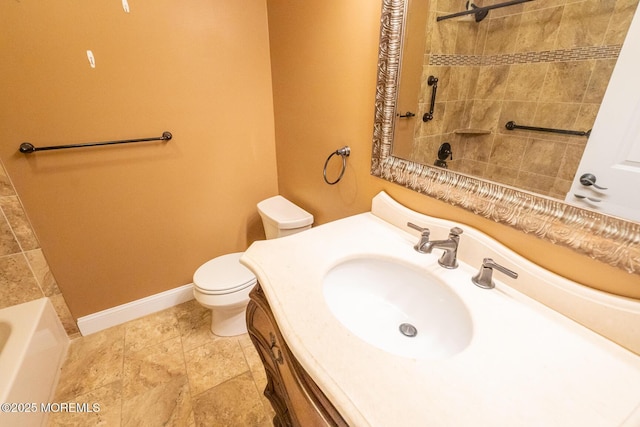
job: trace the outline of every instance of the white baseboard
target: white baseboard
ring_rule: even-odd
[[[151,314],[174,306],[193,299],[193,284],[188,284],[183,286],[166,291],[118,306],[107,309],[102,311],[78,318],[77,323],[80,332],[84,336]]]

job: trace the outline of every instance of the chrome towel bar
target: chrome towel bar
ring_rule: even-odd
[[[40,147],[36,147],[32,144],[28,142],[24,142],[20,145],[19,150],[22,153],[28,154],[37,151],[55,150],[59,149],[80,148],[85,147],[107,145],[131,143],[153,141],[167,141],[172,139],[172,134],[166,130],[160,137],[155,137],[134,139],[113,141],[95,142],[80,144],[74,144]]]

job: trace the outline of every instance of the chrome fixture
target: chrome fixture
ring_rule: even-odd
[[[484,258],[481,266],[479,271],[476,275],[472,277],[472,282],[479,287],[486,289],[491,289],[495,287],[495,283],[493,282],[492,277],[493,269],[496,269],[501,272],[512,278],[516,279],[519,275],[517,273],[503,266],[496,263],[490,258]]]
[[[408,221],[407,226],[420,232],[421,234],[420,240],[414,247],[415,250],[420,253],[428,253],[424,251],[425,244],[429,243],[430,231],[428,228],[424,228],[414,224]]]
[[[403,335],[410,338],[417,336],[418,332],[416,327],[413,325],[409,323],[403,323],[399,325],[399,329],[402,334]]]
[[[445,251],[438,261],[438,262],[443,268],[454,269],[458,267],[457,258],[457,252],[460,236],[464,231],[458,227],[453,227],[450,232],[447,240],[431,241],[425,243],[422,248],[423,249],[422,253],[431,253],[433,249],[442,249]]]
[[[325,162],[323,170],[323,177],[325,182],[330,185],[333,185],[339,182],[343,176],[346,170],[346,159],[350,154],[350,146],[345,146],[330,154]],[[342,168],[338,178],[333,181],[329,181],[327,177],[327,167],[329,162],[334,155],[339,155],[342,159]]]
[[[580,176],[580,183],[584,186],[592,186],[597,189],[600,190],[607,190],[608,188],[600,186],[596,184],[596,176],[590,173],[586,173]]]

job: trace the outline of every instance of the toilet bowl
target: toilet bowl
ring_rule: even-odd
[[[233,336],[242,334],[247,332],[245,316],[250,293],[257,281],[253,273],[239,262],[242,252],[237,252],[220,256],[208,261],[197,269],[193,277],[193,290],[194,298],[203,306],[211,310],[211,332],[218,336]],[[281,196],[275,196],[258,203],[258,211],[261,216],[267,239],[282,237],[309,229],[313,222],[313,216],[301,208]]]

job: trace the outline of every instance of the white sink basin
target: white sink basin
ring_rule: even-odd
[[[359,258],[342,262],[328,271],[323,282],[323,291],[325,299],[333,315],[351,332],[369,344],[396,355],[412,358],[443,358],[454,355],[466,348],[472,337],[472,322],[468,309],[448,285],[428,273],[394,261],[372,258]]]

